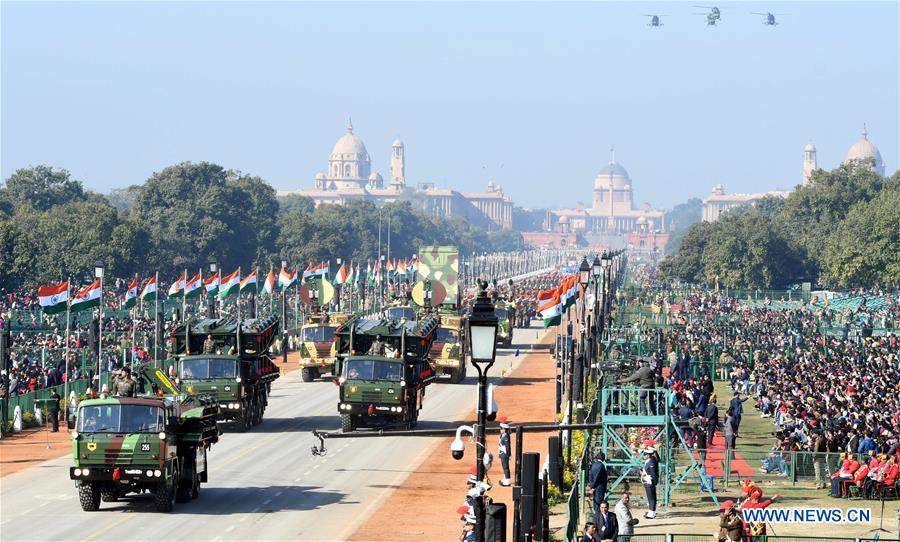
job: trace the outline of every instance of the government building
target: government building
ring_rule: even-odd
[[[330,155],[326,171],[320,171],[315,175],[313,188],[278,192],[278,196],[299,195],[311,198],[317,206],[323,204],[335,204],[340,205],[357,200],[372,201],[379,204],[397,201],[408,201],[425,212],[435,216],[460,216],[475,225],[489,231],[512,228],[513,202],[511,197],[505,194],[501,186],[489,181],[485,192],[459,192],[455,190],[438,188],[434,183],[421,183],[411,186],[407,181],[404,143],[398,138],[391,144],[390,169],[387,184],[380,173],[372,171],[372,161],[362,140],[354,134],[352,120],[347,127],[347,131],[335,144]]]
[[[703,202],[702,215],[702,221],[714,221],[718,219],[721,213],[733,208],[753,205],[765,196],[786,197],[791,191],[778,190],[748,194],[726,194],[722,184],[717,184],[712,189],[710,196]],[[881,177],[885,177],[885,165],[879,150],[868,138],[868,131],[864,124],[859,140],[850,147],[845,158],[844,163],[854,160],[871,160],[873,170]],[[815,145],[809,142],[803,150],[802,185],[806,186],[810,183],[812,174],[817,168],[817,153]]]
[[[663,232],[665,228],[665,212],[652,209],[648,203],[639,207],[635,204],[632,187],[632,181],[626,169],[613,159],[596,174],[593,184],[591,207],[586,207],[580,203],[573,209],[557,209],[548,212],[544,224],[545,231],[563,234],[575,234],[589,244],[602,244],[613,247],[632,246],[636,249],[650,249],[663,246],[669,236]]]

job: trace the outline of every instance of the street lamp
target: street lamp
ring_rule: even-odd
[[[100,294],[99,302],[97,334],[97,342],[98,392],[102,387],[102,351],[103,309],[103,280],[105,268],[104,263],[99,260],[95,262],[94,273],[95,278],[99,280]]]
[[[282,324],[282,349],[283,363],[287,364],[288,336],[286,314],[286,293],[287,287],[282,285],[282,312],[281,316]],[[281,260],[281,269],[286,273],[287,265],[286,260]]]
[[[208,318],[213,319],[216,315],[215,307],[216,301],[214,295],[210,295],[207,290],[207,300]],[[210,276],[214,276],[218,272],[218,267],[217,262],[213,260],[214,261],[210,261],[209,266]]]
[[[579,280],[582,287],[585,287],[589,281],[591,269],[590,264],[588,264],[586,256],[585,256],[579,267]]]
[[[596,281],[600,275],[602,271],[602,264],[599,256],[595,256],[595,258],[592,264],[592,275]]]
[[[496,354],[496,341],[498,326],[498,320],[494,306],[487,294],[487,283],[483,282],[479,285],[480,291],[471,311],[468,321],[471,361],[478,372],[478,390],[476,437],[476,458],[477,478],[480,483],[485,477],[484,453],[485,446],[486,403],[487,372],[494,363]],[[477,519],[476,530],[476,539],[480,542],[485,541],[485,505],[483,495],[476,498],[475,510]]]

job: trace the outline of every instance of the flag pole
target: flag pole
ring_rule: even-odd
[[[68,422],[68,412],[69,406],[68,399],[69,379],[70,381],[69,368],[69,352],[70,330],[70,323],[71,319],[70,314],[70,280],[67,276],[66,282],[67,290],[66,301],[66,320],[65,343],[64,355],[65,357],[65,373],[64,392],[66,404],[66,419]]]
[[[132,354],[131,369],[134,374],[134,354],[136,346],[136,331],[137,323],[136,325],[137,315],[137,302],[132,306]],[[139,275],[135,274],[135,280],[136,288],[140,287],[139,286],[138,276]],[[139,295],[139,291],[135,291],[135,296]],[[126,291],[126,297],[128,295]],[[138,300],[135,298],[135,302]]]
[[[255,286],[255,292],[253,300],[253,317],[258,319],[258,312],[259,290],[258,283],[259,273],[259,269],[258,264],[255,269],[255,278],[254,282]]]
[[[158,270],[155,274],[155,296],[154,313],[155,311],[154,320],[154,336],[153,340],[154,348],[154,367],[158,369],[158,355],[159,323],[158,294],[159,293]]]
[[[187,285],[187,270],[185,267],[184,271],[183,278],[185,284],[182,287],[182,322],[185,322],[187,319],[186,309],[187,311],[186,302],[186,292],[185,292]]]
[[[103,280],[105,273],[101,272],[100,280],[99,311],[98,340],[98,386],[99,390],[102,390],[102,345],[103,323]]]

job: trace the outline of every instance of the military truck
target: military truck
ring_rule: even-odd
[[[512,345],[513,331],[512,321],[515,321],[516,308],[515,303],[503,298],[499,298],[495,304],[495,312],[498,319],[497,342],[502,347],[508,348]]]
[[[128,493],[149,493],[153,496],[157,511],[170,512],[175,502],[186,502],[199,496],[201,483],[208,482],[207,452],[219,437],[216,402],[207,397],[184,394],[159,370],[145,365],[139,371],[155,391],[145,396],[133,397],[105,397],[84,399],[78,406],[75,418],[69,426],[72,432],[74,466],[70,468],[70,479],[75,481],[82,510],[98,511],[101,501],[114,502]]]
[[[280,331],[280,319],[274,315],[263,319],[242,319],[230,318],[189,321],[176,327],[171,336],[171,343],[178,382],[182,389],[189,390],[196,394],[209,394],[218,404],[220,421],[236,423],[239,430],[243,432],[262,422],[272,382],[280,376],[280,370],[273,362],[270,349]],[[212,341],[211,353],[204,353],[204,345],[210,336]]]
[[[381,427],[414,428],[424,401],[425,387],[435,378],[428,357],[439,322],[438,316],[430,316],[417,322],[382,319],[351,318],[335,331],[338,341],[337,359],[339,394],[338,412],[341,416],[342,432],[351,432],[360,427]]]
[[[416,308],[408,305],[401,305],[396,305],[388,306],[383,309],[385,319],[393,320],[405,320],[415,322],[418,317],[418,312]]]
[[[459,383],[466,377],[466,320],[464,316],[449,314],[440,314],[440,323],[430,350],[429,355],[436,373],[442,375],[449,375],[451,383]]]
[[[336,353],[336,344],[334,338],[334,332],[338,326],[348,320],[350,315],[343,313],[323,313],[311,314],[307,321],[301,328],[299,335],[300,344],[299,351],[299,364],[301,368],[301,378],[303,382],[310,382],[317,379],[324,373],[336,374],[334,364]]]

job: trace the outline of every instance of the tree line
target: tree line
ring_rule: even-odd
[[[521,235],[512,231],[484,232],[461,217],[437,217],[426,214],[408,197],[382,206],[366,201],[316,207],[310,198],[295,196],[278,199],[274,190],[264,179],[205,162],[184,162],[154,173],[145,182],[103,195],[89,191],[67,171],[43,165],[18,169],[0,187],[0,288],[33,287],[69,277],[77,280],[91,273],[96,261],[104,262],[110,275],[122,277],[159,271],[161,276],[174,277],[186,269],[206,269],[213,260],[226,272],[250,264],[278,266],[283,259],[296,266],[342,257],[360,262],[377,258],[381,223],[381,254],[386,253],[389,222],[391,256],[410,257],[423,245],[435,243],[457,245],[462,253],[516,250],[523,247]]]
[[[783,288],[807,281],[822,287],[839,288],[866,287],[898,287],[900,281],[900,171],[885,179],[873,171],[874,160],[860,161],[853,160],[831,171],[814,170],[809,184],[798,187],[785,198],[765,197],[754,206],[733,209],[721,215],[717,221],[694,223],[683,235],[676,254],[668,256],[660,262],[659,268],[664,277],[694,283],[717,284],[721,287],[760,289]]]

